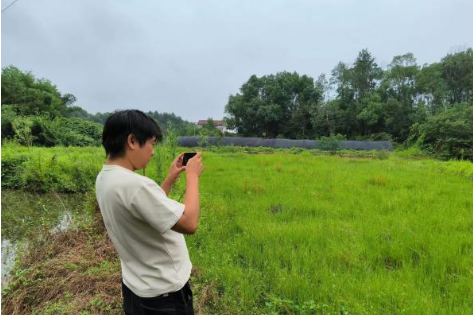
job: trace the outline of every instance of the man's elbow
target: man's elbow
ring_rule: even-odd
[[[192,222],[189,218],[184,215],[183,215],[179,221],[173,226],[172,230],[184,234],[192,235],[193,234],[197,231],[198,226],[198,222]]]
[[[198,224],[194,224],[196,225],[190,225],[192,226],[188,227],[187,232],[186,234],[191,235],[195,234],[195,232],[196,232],[198,228]]]

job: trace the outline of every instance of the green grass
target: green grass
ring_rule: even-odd
[[[338,314],[342,309],[351,314],[461,314],[473,313],[473,217],[473,182],[465,178],[436,171],[427,163],[398,159],[376,160],[284,154],[270,155],[206,154],[204,158],[206,169],[201,181],[203,202],[200,229],[188,241],[193,262],[210,280],[215,279],[222,290],[223,304],[242,313],[270,308],[297,313],[297,308],[314,301],[317,306],[326,305],[325,313]]]
[[[207,313],[222,314],[473,314],[473,195],[472,166],[470,162],[440,162],[426,159],[414,160],[392,154],[368,158],[315,155],[310,151],[300,151],[295,153],[251,154],[222,150],[218,152],[203,152],[205,171],[201,178],[201,216],[198,232],[186,238],[198,280],[195,284],[196,298],[205,300]],[[102,149],[71,149],[70,155],[76,154],[76,159],[63,157],[60,149],[35,149],[47,162],[54,153],[69,171],[87,162],[91,169],[98,170],[103,161]],[[153,179],[158,177],[158,161],[154,157],[145,174]],[[183,177],[171,195],[176,199],[182,194],[185,181]],[[211,299],[204,288],[212,288]],[[88,156],[87,161],[78,158]]]

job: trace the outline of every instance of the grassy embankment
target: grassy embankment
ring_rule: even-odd
[[[308,151],[294,150],[300,154],[279,151],[273,155],[221,152],[204,152],[205,173],[201,182],[202,210],[199,231],[186,239],[195,269],[192,277],[197,309],[204,314],[473,314],[473,199],[473,168],[470,162],[440,162],[426,159],[416,160],[401,158],[395,154],[372,154],[364,158],[315,155]],[[119,267],[112,248],[97,223],[88,222],[77,229],[49,237],[30,250],[20,262],[10,286],[3,293],[2,309],[14,314],[120,314]],[[13,164],[2,170],[2,178],[13,187],[79,191],[90,188],[103,160],[103,151],[97,148],[49,149],[3,147],[2,162]],[[155,178],[158,171],[156,157],[146,171],[146,175]],[[172,194],[176,199],[181,195],[184,182],[182,179]],[[24,164],[12,172],[13,166],[22,160]]]

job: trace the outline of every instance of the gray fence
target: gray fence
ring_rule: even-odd
[[[252,147],[292,148],[294,147],[298,148],[315,149],[321,148],[320,147],[319,141],[313,140],[300,140],[278,139],[251,138],[233,137],[224,137],[220,138],[216,137],[209,137],[208,140],[209,144],[216,145],[228,145]],[[340,149],[369,151],[372,150],[382,150],[393,151],[393,147],[391,141],[339,141]],[[179,137],[179,146],[188,147],[197,147],[198,145],[199,137],[194,136],[192,137]]]

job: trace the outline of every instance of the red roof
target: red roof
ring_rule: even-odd
[[[224,126],[224,121],[222,120],[214,120],[215,125],[218,126]],[[198,125],[202,125],[202,126],[206,124],[207,122],[207,120],[199,120],[197,124]]]

